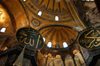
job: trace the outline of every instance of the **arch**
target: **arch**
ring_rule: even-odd
[[[86,64],[80,52],[81,51],[75,50],[73,52],[74,55],[74,59],[77,66],[86,66]]]
[[[15,19],[13,15],[10,10],[9,10],[7,5],[1,0],[0,0],[0,4],[4,7],[8,14],[11,20],[12,26],[14,28],[12,28],[15,33],[16,31],[16,24]]]
[[[65,57],[65,61],[63,62],[65,62],[65,66],[75,66],[73,59],[70,55],[68,55]]]
[[[43,37],[45,37],[46,40],[45,44],[48,44],[49,41],[52,42],[52,47],[50,48],[65,48],[63,46],[63,42],[66,42],[68,45],[68,47],[71,45],[75,42],[78,35],[78,32],[71,27],[62,25],[51,25],[43,27],[38,30]],[[58,45],[59,45],[59,46],[58,47]],[[67,47],[66,46],[66,48],[67,48]]]

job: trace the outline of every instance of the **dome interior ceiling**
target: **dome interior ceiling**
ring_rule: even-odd
[[[66,0],[58,0],[60,1],[54,0],[30,0],[22,1],[24,0],[19,0],[27,13],[28,17],[30,21],[31,22],[35,20],[37,20],[40,24],[36,26],[33,25],[33,27],[37,28],[38,29],[48,25],[49,25],[53,24],[52,25],[56,24],[58,25],[60,24],[72,27],[78,26],[83,28],[84,29],[85,27],[81,20],[80,19],[76,10],[75,5],[72,4],[74,4],[73,1],[70,1],[70,2]],[[31,25],[32,27],[32,23],[30,23]]]
[[[12,30],[12,24],[10,16],[6,10],[1,4],[0,6],[0,29],[1,31],[3,27],[4,28],[6,29],[5,32],[5,33],[9,34]]]
[[[69,10],[65,0],[61,0],[60,2],[56,2],[56,0],[29,0],[25,1],[25,2],[21,0],[21,1],[25,8],[26,6],[30,12],[36,16],[42,19],[42,20],[46,20],[48,23],[48,21],[53,22],[67,22],[72,21],[73,18],[72,18]],[[58,16],[59,17],[59,21],[55,21],[55,16]],[[38,16],[39,15],[37,15],[41,10],[42,14]]]
[[[63,42],[65,42],[69,45],[70,45],[76,40],[78,33],[74,30],[70,28],[61,26],[52,26],[44,28],[39,31],[43,38],[44,37],[46,39],[45,42],[45,44],[48,44],[48,42],[52,42],[52,48],[55,48],[56,44],[59,44],[61,49],[62,47],[63,49]]]
[[[57,0],[29,0],[23,1],[25,0],[12,1],[12,2],[4,0],[4,1],[8,7],[15,19],[16,23],[16,27],[18,27],[15,29],[18,29],[24,26],[24,27],[28,25],[33,28],[37,29],[38,31],[40,28],[40,34],[41,32],[42,36],[46,38],[45,43],[47,44],[48,42],[52,42],[52,48],[56,48],[55,47],[58,43],[60,46],[60,48],[63,48],[63,42],[66,42],[65,45],[67,42],[68,46],[70,45],[76,40],[78,33],[72,29],[72,28],[78,26],[80,27],[82,24],[82,30],[83,28],[83,23],[81,23],[81,19],[80,21],[78,15],[75,14],[77,13],[74,13],[75,11],[73,6],[72,11],[74,14],[72,14],[70,11],[71,11],[71,7],[72,6],[74,5],[71,2],[69,3],[65,0],[61,0],[58,2],[55,1]],[[20,8],[17,8],[17,6],[12,6],[14,1],[15,2],[16,2]],[[55,21],[55,17],[56,15],[59,19],[59,21]],[[41,14],[39,17],[38,12],[41,12]],[[60,25],[58,26],[50,26],[52,25]],[[75,22],[74,17],[76,18],[76,20]],[[68,27],[64,27],[66,26],[70,26]],[[69,4],[70,4],[72,5],[70,6]],[[45,27],[47,26],[49,26],[49,27]],[[71,28],[69,28],[69,27],[73,27]],[[41,28],[43,28],[44,29],[41,29]],[[73,16],[71,15],[73,15],[75,16]],[[44,27],[46,28],[44,28],[42,27]],[[63,26],[60,26],[61,25]]]
[[[46,13],[55,14],[59,14],[57,13],[62,14],[63,14],[68,12],[68,8],[67,8],[65,0],[58,1],[54,0],[34,0],[33,2],[35,3],[37,7],[38,7],[42,10],[48,12]]]

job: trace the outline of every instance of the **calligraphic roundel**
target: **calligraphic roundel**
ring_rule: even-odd
[[[84,48],[91,50],[100,48],[100,28],[91,28],[84,30],[80,35],[78,38],[79,45],[83,47]]]
[[[38,50],[42,48],[43,46],[43,39],[39,32],[32,28],[28,27],[24,27],[22,28],[21,28],[17,31],[16,36],[17,39],[21,45],[25,46],[26,44],[26,48],[32,50]]]

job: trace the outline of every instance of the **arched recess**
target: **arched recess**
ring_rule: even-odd
[[[43,37],[45,37],[45,41],[46,39],[45,44],[48,45],[48,42],[51,42],[52,44],[53,45],[49,47],[54,48],[64,48],[63,43],[64,42],[66,42],[68,45],[69,46],[75,42],[78,35],[78,32],[72,28],[68,26],[60,25],[51,25],[43,27],[38,30],[42,36]],[[50,43],[49,44],[50,46]],[[67,47],[66,46],[66,48],[67,48]]]
[[[4,9],[4,11],[5,9],[10,18],[12,26],[12,31],[14,31],[15,33],[16,29],[16,24],[15,19],[13,15],[6,4],[3,2],[1,1],[3,0],[0,0],[0,4]]]
[[[14,37],[16,30],[16,24],[14,16],[11,11],[10,11],[8,7],[4,2],[0,0],[0,11],[2,14],[0,16],[0,51],[3,51],[5,49],[3,48],[11,47],[12,46],[14,41],[12,41],[16,38]],[[5,28],[5,31],[2,32],[2,29]]]

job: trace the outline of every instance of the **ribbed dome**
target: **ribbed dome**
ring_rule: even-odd
[[[64,0],[32,0],[35,5],[40,9],[43,11],[44,11],[48,13],[55,14],[59,14],[57,13],[62,14],[69,12],[68,11],[68,9],[66,5],[66,1]]]
[[[65,27],[65,26],[48,26],[48,27],[45,27],[39,30],[40,33],[42,35],[42,37],[44,37],[45,38],[45,44],[47,44],[48,45],[48,42],[50,46],[51,46],[51,48],[55,48],[56,47],[56,48],[59,47],[59,48],[64,48],[64,45],[67,47],[67,45],[69,46],[70,45],[76,40],[78,33],[74,30],[68,27]],[[52,44],[52,46],[50,44]],[[66,45],[66,44],[68,44]]]
[[[33,15],[34,13],[34,16],[38,17],[43,20],[45,20],[51,22],[62,22],[60,23],[64,22],[68,22],[73,20],[73,19],[70,13],[69,9],[67,5],[67,1],[63,0],[58,1],[56,0],[28,0],[26,1],[22,1],[23,3],[28,9]],[[55,17],[56,19],[56,15],[57,16],[59,20],[56,21]]]

